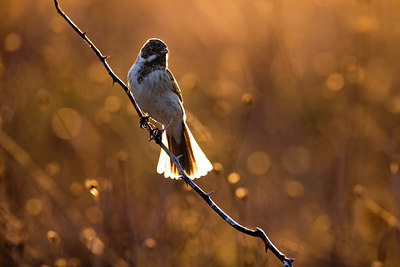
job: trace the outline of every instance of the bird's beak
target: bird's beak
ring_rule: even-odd
[[[166,48],[165,48],[161,51],[162,54],[166,54],[170,51]]]

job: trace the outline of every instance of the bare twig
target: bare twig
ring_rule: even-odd
[[[242,226],[231,218],[216,205],[210,197],[211,193],[206,193],[200,188],[187,176],[179,162],[178,158],[163,144],[157,134],[155,134],[155,128],[150,125],[146,116],[142,113],[135,100],[131,92],[127,86],[113,71],[106,61],[107,57],[102,55],[100,51],[87,36],[85,32],[81,31],[79,28],[60,8],[57,0],[54,0],[55,6],[58,12],[88,45],[94,52],[103,64],[114,83],[118,83],[123,89],[128,96],[136,111],[139,117],[141,127],[146,128],[150,134],[150,140],[154,140],[169,156],[177,168],[182,179],[199,194],[216,213],[228,223],[237,230],[251,236],[258,237],[263,240],[267,252],[269,248],[281,262],[287,267],[292,266],[294,259],[288,258],[277,249],[269,239],[263,230],[259,228],[252,230]]]

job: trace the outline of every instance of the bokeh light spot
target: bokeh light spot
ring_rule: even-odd
[[[344,80],[343,76],[339,73],[333,73],[329,75],[326,82],[327,87],[333,91],[337,91],[342,89],[344,85]]]
[[[85,241],[89,242],[93,240],[96,236],[96,233],[94,229],[92,228],[85,228],[81,233],[81,235]]]
[[[26,211],[30,214],[35,216],[36,215],[40,214],[43,208],[43,205],[41,200],[36,198],[31,198],[33,199],[30,199],[26,202],[25,207]]]
[[[304,188],[302,184],[298,181],[294,180],[290,181],[287,181],[285,184],[285,190],[288,196],[292,198],[297,198],[301,197],[304,193]]]
[[[58,243],[60,242],[60,238],[57,232],[53,231],[54,230],[49,230],[47,233],[47,238],[50,243]]]
[[[390,166],[390,170],[392,174],[394,174],[398,173],[399,169],[399,165],[396,163],[391,163]]]
[[[383,262],[379,261],[380,260],[376,260],[372,262],[371,267],[383,267],[384,266]]]
[[[352,24],[352,27],[355,32],[361,34],[365,34],[373,32],[377,30],[378,26],[378,25],[377,21],[373,18],[369,16],[367,16],[361,15],[354,20]]]
[[[99,194],[98,188],[98,184],[97,180],[93,179],[86,179],[85,182],[85,188],[88,189],[91,194],[95,197],[97,197]]]
[[[180,81],[181,88],[185,88],[183,89],[186,90],[194,89],[197,85],[199,81],[199,76],[195,73],[186,73],[180,80]]]
[[[125,151],[119,151],[116,155],[119,161],[126,161],[128,158],[128,153]]]
[[[97,188],[93,186],[89,189],[89,190],[91,194],[95,197],[97,197],[99,194],[99,192]]]
[[[67,261],[63,258],[58,258],[56,259],[55,259],[54,263],[54,267],[67,267]]]
[[[96,255],[101,255],[103,253],[104,247],[104,243],[97,237],[96,236],[93,240],[90,248],[92,252]]]
[[[17,50],[20,48],[22,41],[20,35],[16,33],[11,33],[7,35],[4,40],[4,47],[6,51],[12,52]]]
[[[244,187],[238,187],[235,191],[235,196],[239,199],[245,199],[247,197],[248,193],[248,189]]]
[[[363,186],[359,184],[358,184],[353,187],[353,191],[356,195],[360,196],[360,197],[365,195],[365,190],[364,186]]]
[[[56,136],[62,139],[70,139],[78,135],[81,129],[82,125],[82,121],[80,116],[78,112],[73,109],[69,108],[60,108],[54,113],[52,120],[52,129]]]
[[[121,107],[121,102],[119,98],[119,97],[111,95],[112,96],[108,96],[105,101],[105,109],[109,112],[117,112]]]
[[[73,258],[68,259],[68,266],[71,267],[78,267],[82,266],[82,263],[80,259],[75,257],[71,257]]]
[[[233,172],[229,174],[228,177],[228,181],[230,184],[234,184],[238,183],[240,179],[240,175],[238,174],[239,173]]]
[[[230,114],[232,110],[232,106],[230,102],[225,100],[220,100],[216,102],[214,106],[214,112],[219,116],[224,117]]]
[[[270,158],[265,152],[259,151],[253,153],[248,157],[247,162],[247,166],[250,172],[257,175],[262,175],[266,173],[270,167]]]
[[[219,162],[214,162],[212,163],[213,167],[213,170],[218,173],[223,171],[223,169],[224,169],[222,164]]]
[[[254,98],[252,94],[248,93],[245,93],[243,94],[241,99],[243,103],[247,105],[251,105],[253,102]]]
[[[156,247],[157,243],[155,239],[151,238],[147,238],[146,240],[145,238],[144,245],[144,246],[151,249],[155,247]]]
[[[49,163],[48,163],[45,168],[47,173],[50,175],[57,175],[55,174],[59,173],[60,169],[60,164],[58,162],[54,161],[53,161]]]
[[[70,187],[69,188],[72,195],[77,196],[78,196],[82,193],[83,189],[83,187],[80,183],[74,182],[70,185]]]
[[[314,222],[315,231],[316,230],[320,232],[325,232],[329,230],[331,226],[331,221],[328,215],[324,214],[318,216]]]

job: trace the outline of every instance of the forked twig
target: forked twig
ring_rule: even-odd
[[[103,64],[114,83],[118,83],[126,93],[134,107],[139,117],[141,126],[147,129],[150,134],[150,140],[154,140],[169,156],[177,168],[183,180],[201,196],[214,211],[228,223],[237,230],[248,235],[261,238],[265,244],[266,252],[270,249],[283,264],[287,267],[291,267],[294,260],[287,257],[277,249],[269,239],[263,230],[259,228],[252,230],[242,226],[231,218],[216,205],[210,197],[211,193],[206,193],[200,188],[187,176],[179,162],[178,158],[163,144],[157,134],[155,134],[155,129],[150,125],[146,116],[141,111],[128,87],[113,71],[106,61],[107,57],[102,55],[100,51],[87,36],[85,32],[82,32],[79,28],[61,9],[58,3],[58,0],[54,0],[55,6],[58,12],[88,45],[94,52]]]

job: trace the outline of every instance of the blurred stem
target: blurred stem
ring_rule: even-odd
[[[128,178],[126,172],[125,164],[124,160],[120,159],[119,160],[119,168],[122,178],[123,201],[123,209],[128,222],[127,226],[128,228],[131,244],[131,253],[130,266],[137,266],[137,248],[138,250],[137,242],[137,238],[135,230],[135,221],[132,212],[131,213],[132,209],[129,199],[129,194],[127,189],[128,187]]]
[[[394,213],[397,218],[400,218],[400,209],[399,205],[400,201],[399,188],[400,190],[399,183],[399,177],[398,173],[399,167],[397,164],[393,164],[389,167],[391,167],[392,179],[393,186],[394,206]],[[398,229],[396,232],[397,241],[399,246],[400,246],[400,232]]]
[[[68,23],[75,31],[90,47],[101,61],[111,77],[114,83],[118,83],[123,89],[129,98],[138,114],[140,121],[140,126],[147,129],[150,134],[150,140],[154,140],[169,156],[177,168],[182,179],[198,193],[216,213],[235,229],[250,236],[258,237],[263,240],[267,252],[269,248],[279,260],[286,266],[292,266],[294,259],[288,258],[277,249],[269,239],[265,233],[261,228],[257,228],[254,230],[249,229],[239,224],[222,211],[210,198],[211,193],[206,193],[200,188],[187,176],[179,162],[178,158],[162,143],[158,134],[159,130],[151,127],[148,118],[143,115],[127,85],[114,73],[106,61],[107,57],[103,56],[99,49],[96,47],[86,35],[86,33],[81,31],[77,25],[61,10],[57,0],[54,0],[55,6],[58,12]]]

